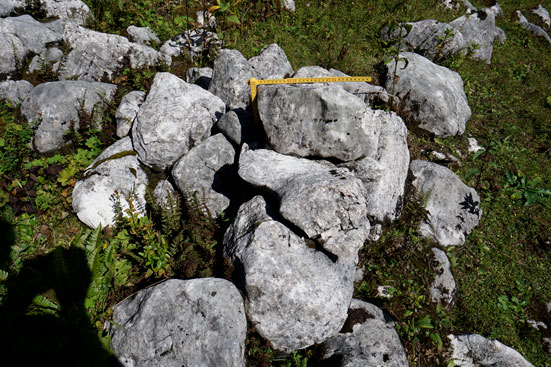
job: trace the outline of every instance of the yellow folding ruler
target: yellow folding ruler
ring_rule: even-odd
[[[257,87],[259,85],[290,84],[317,83],[346,82],[371,82],[372,78],[370,77],[354,76],[356,77],[320,77],[316,78],[312,77],[306,78],[297,78],[275,79],[262,79],[250,78],[249,82],[251,90],[251,99],[253,106],[254,116],[256,121],[259,121],[259,117],[256,103]]]

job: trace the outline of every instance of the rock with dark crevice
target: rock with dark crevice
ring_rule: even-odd
[[[491,9],[483,9],[474,14],[464,15],[450,22],[450,25],[459,31],[463,36],[467,46],[478,45],[473,49],[472,57],[483,61],[490,65],[493,52],[493,45],[496,33],[500,31],[496,31],[495,14]]]
[[[133,91],[126,94],[122,99],[120,104],[115,113],[115,117],[117,125],[116,130],[116,135],[121,138],[129,134],[133,123],[141,106],[145,100],[146,93],[141,91]]]
[[[432,302],[439,303],[445,306],[449,306],[453,300],[456,292],[456,287],[455,280],[451,271],[451,267],[450,262],[445,252],[437,248],[431,248],[432,252],[434,256],[435,262],[433,269],[435,273],[435,278],[430,287],[430,293]]]
[[[260,124],[254,120],[253,115],[248,111],[241,109],[237,109],[235,110],[229,111],[220,118],[217,123],[216,126],[226,137],[229,140],[234,144],[241,146],[243,143],[248,142],[262,141],[264,138],[264,132]]]
[[[284,51],[275,43],[269,45],[262,49],[258,56],[253,57],[248,60],[249,63],[252,67],[259,79],[278,79],[290,77],[294,72],[290,63]]]

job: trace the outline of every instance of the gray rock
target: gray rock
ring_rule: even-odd
[[[448,335],[453,353],[452,358],[454,366],[463,367],[489,367],[493,366],[508,367],[532,367],[533,365],[526,360],[520,353],[496,340],[490,340],[476,334],[468,334],[464,335]]]
[[[294,72],[290,63],[284,51],[276,44],[274,43],[267,46],[260,52],[258,56],[252,57],[248,61],[257,75],[258,79],[278,79],[290,77]]]
[[[342,165],[351,170],[364,184],[368,197],[368,205],[367,210],[369,216],[381,222],[386,219],[393,220],[397,219],[401,213],[406,180],[410,161],[410,157],[407,142],[407,130],[401,118],[393,113],[387,113],[381,110],[368,110],[367,112],[372,115],[369,119],[377,119],[382,121],[380,125],[380,133],[377,146],[377,153],[373,158],[369,157],[356,161],[346,163]]]
[[[382,366],[389,367],[408,367],[407,358],[393,323],[385,320],[382,310],[371,304],[353,299],[348,311],[348,318],[339,334],[327,340],[324,344],[324,352],[323,359],[328,359],[332,357],[341,357],[339,366],[346,367]]]
[[[342,261],[357,263],[357,254],[370,234],[370,225],[367,215],[367,195],[363,183],[352,174],[349,170],[328,165],[324,165],[304,159],[282,155],[272,151],[261,149],[253,151],[244,149],[241,153],[239,163],[239,176],[254,186],[275,192],[280,202],[279,212],[287,220],[302,230],[311,239],[317,242],[325,249],[335,255]]]
[[[297,70],[293,76],[293,78],[319,78],[335,76],[330,72],[326,69],[319,66],[304,66]],[[313,83],[309,84],[294,84],[294,86],[308,88],[324,86],[335,85],[342,84],[340,83]]]
[[[219,50],[222,45],[222,42],[219,38],[216,33],[208,31],[204,29],[192,29],[177,35],[164,43],[160,50],[163,53],[169,56],[174,57],[187,55],[193,60],[209,53],[215,54]]]
[[[551,38],[544,29],[539,26],[529,22],[528,21],[521,12],[520,10],[517,10],[516,13],[518,20],[517,22],[526,30],[533,34],[534,36],[545,39],[547,42],[551,43]]]
[[[82,106],[87,113],[91,115],[97,128],[101,128],[101,122],[103,111],[107,109],[107,104],[113,100],[117,86],[105,83],[81,81],[58,81],[40,84],[30,91],[22,103],[21,108],[22,113],[29,123],[38,121],[38,128],[33,139],[34,148],[42,153],[49,152],[59,148],[65,143],[64,138],[65,133],[70,129],[71,121],[75,123],[75,128],[79,127]]]
[[[453,300],[456,292],[456,284],[451,270],[451,266],[448,258],[445,252],[437,248],[431,248],[436,262],[433,266],[435,274],[435,278],[430,288],[430,293],[432,302],[439,303],[445,306],[449,306]]]
[[[58,33],[51,30],[45,25],[39,22],[29,15],[23,15],[18,17],[6,18],[5,21],[13,24],[17,36],[22,42],[26,50],[36,54],[40,54],[46,50],[47,44],[57,43],[61,41],[63,37],[63,33]]]
[[[495,34],[494,41],[499,43],[502,44],[504,43],[507,38],[505,33],[504,30],[496,26],[495,30]]]
[[[400,53],[400,57],[407,59],[407,67],[404,61],[399,61],[397,66],[394,93],[397,97],[394,103],[394,107],[405,121],[413,124],[438,136],[446,137],[461,134],[465,131],[465,123],[470,117],[471,113],[463,87],[463,82],[459,74],[444,67],[438,66],[422,56],[410,52]],[[394,78],[395,62],[386,65],[387,71],[387,80],[385,88],[392,93]]]
[[[0,17],[7,17],[13,14],[15,8],[16,2],[16,0],[0,0]],[[17,0],[17,1],[21,1],[19,0]]]
[[[217,134],[212,136],[193,148],[174,164],[172,171],[172,176],[176,184],[185,197],[189,199],[194,195],[205,205],[208,210],[207,214],[215,218],[219,216],[229,205],[235,174],[233,167],[235,152],[231,144],[226,140],[222,134]]]
[[[153,198],[155,205],[161,208],[167,208],[171,205],[176,205],[178,200],[178,194],[172,184],[168,180],[164,179],[158,182],[153,192]]]
[[[145,92],[139,91],[133,91],[126,94],[122,99],[120,104],[115,113],[115,117],[117,125],[116,130],[116,135],[120,138],[127,136],[131,129],[134,121],[141,106],[145,100],[146,95]]]
[[[244,351],[247,326],[242,297],[232,283],[223,279],[209,278],[187,280],[171,279],[141,291],[114,307],[113,319],[116,324],[121,326],[111,328],[112,334],[111,345],[115,355],[123,366],[206,367],[245,367]]]
[[[462,4],[466,9],[466,13],[469,14],[477,11],[476,7],[475,7],[467,0],[440,0],[440,3],[446,8],[454,10],[459,10],[461,7]]]
[[[12,105],[15,106],[22,102],[27,95],[31,90],[33,88],[32,84],[27,81],[23,80],[17,81],[8,80],[6,81],[0,82],[0,100],[6,101]]]
[[[41,54],[34,57],[29,65],[28,72],[31,73],[42,70],[51,70],[51,72],[56,73],[59,67],[59,61],[63,58],[63,53],[59,48],[53,47],[44,50]]]
[[[76,183],[72,195],[72,203],[73,209],[81,221],[90,227],[95,228],[100,225],[104,227],[108,225],[113,225],[117,207],[123,212],[129,208],[129,197],[140,216],[145,214],[145,193],[148,182],[146,174],[140,167],[136,154],[133,150],[130,136],[116,142],[99,155],[89,166],[85,172],[83,178]]]
[[[196,15],[197,23],[198,23],[200,27],[205,27],[207,26],[211,28],[215,28],[217,24],[217,21],[215,16],[209,12],[207,11],[197,11]]]
[[[308,247],[304,241],[270,216],[270,210],[262,197],[257,196],[241,206],[235,219],[226,232],[224,238],[225,254],[230,257],[237,269],[241,269],[243,282],[241,286],[247,295],[245,306],[249,321],[264,338],[269,341],[274,349],[289,352],[322,342],[337,333],[343,325],[353,292],[354,267],[332,262],[329,258],[322,253]]]
[[[482,9],[486,11],[488,10],[493,12],[496,18],[501,17],[503,17],[503,11],[499,4],[496,1],[495,4],[492,6],[488,8]]]
[[[410,168],[414,177],[413,185],[420,195],[428,196],[426,206],[429,216],[428,220],[422,222],[419,229],[422,235],[433,238],[442,246],[461,245],[465,241],[465,237],[478,223],[481,217],[480,198],[474,189],[467,186],[449,169],[434,163],[420,160],[416,160],[411,163]]]
[[[366,112],[368,108],[363,101],[344,90],[342,86],[334,85],[318,87],[313,86],[309,87],[298,86],[292,85],[264,85],[259,87],[257,99],[258,111],[269,142],[276,152],[304,157],[312,156],[326,158],[334,158],[344,161],[349,161],[365,156],[373,156],[376,152],[380,121],[371,119],[370,113]]]
[[[462,33],[467,46],[478,45],[480,48],[475,49],[471,57],[484,61],[490,65],[493,51],[493,44],[496,33],[495,16],[494,12],[488,9],[484,9],[474,14],[464,15],[450,22],[450,25]]]
[[[139,111],[133,125],[132,132],[134,147],[143,163],[155,169],[162,170],[169,167],[192,148],[202,142],[209,136],[212,126],[225,111],[225,105],[220,99],[198,86],[187,83],[170,73],[158,73],[155,77],[150,91]]]
[[[408,34],[406,26],[400,26],[395,29],[385,28],[382,35],[383,39],[387,41],[392,39],[398,41],[399,32],[402,32],[402,38],[400,46],[400,51],[412,51],[421,55],[431,60],[440,60],[457,53],[464,49],[467,45],[464,35],[460,32],[451,24],[443,23],[431,19],[410,23],[412,22],[405,23],[412,28]]]
[[[385,103],[389,101],[388,94],[383,87],[374,85],[364,82],[343,82],[341,83],[331,83],[334,84],[342,85],[345,90],[361,99],[366,103],[370,105],[379,102]],[[329,72],[331,76],[341,77],[347,77],[350,76],[338,70],[334,69],[330,69]]]
[[[295,4],[294,0],[283,0],[282,3],[282,7],[287,10],[291,12],[295,12]]]
[[[227,112],[220,118],[216,125],[219,130],[233,143],[239,146],[245,142],[260,141],[264,134],[261,124],[255,121],[251,113],[242,109],[238,109]]]
[[[160,44],[160,40],[156,34],[148,27],[137,27],[133,25],[127,27],[127,32],[129,36],[130,41],[149,46],[157,44]]]
[[[551,19],[548,11],[540,4],[539,4],[537,8],[533,9],[532,8],[532,13],[533,13],[538,16],[545,25],[549,28],[551,25]]]
[[[196,84],[204,89],[208,90],[211,82],[213,73],[213,69],[209,67],[199,68],[194,67],[187,70],[186,75],[186,82]]]
[[[38,0],[41,6],[41,10],[45,12],[47,17],[54,17],[80,25],[84,24],[93,17],[89,7],[83,2],[79,0]],[[23,3],[27,4],[30,3],[26,1]]]
[[[472,153],[475,153],[479,150],[485,150],[485,148],[479,145],[476,139],[474,138],[468,138],[468,151]]]
[[[214,62],[214,68],[212,80],[209,87],[209,91],[222,99],[226,104],[229,109],[235,109],[239,108],[246,109],[251,102],[251,98],[249,82],[251,77],[256,77],[256,74],[251,66],[240,52],[236,50],[224,49],[220,51]]]
[[[116,35],[97,32],[80,27],[73,24],[66,24],[64,38],[72,50],[64,57],[60,73],[60,79],[73,79],[99,81],[111,81],[122,73],[125,68],[139,69],[149,66],[164,65],[171,65],[171,58],[147,46],[136,43],[129,42],[127,38]]]
[[[13,23],[0,18],[0,78],[5,79],[14,76],[14,74],[22,69],[27,52],[21,40],[16,35],[16,31]]]

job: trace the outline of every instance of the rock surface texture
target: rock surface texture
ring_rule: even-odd
[[[14,106],[22,102],[24,99],[33,88],[32,84],[24,80],[16,81],[10,80],[0,82],[0,99],[8,102]]]
[[[270,44],[261,51],[258,56],[252,57],[248,61],[259,79],[277,79],[290,77],[294,72],[290,63],[284,51],[276,44]]]
[[[220,118],[217,123],[216,126],[226,137],[229,140],[234,144],[241,146],[244,142],[259,141],[263,139],[264,133],[261,125],[254,121],[253,115],[248,111],[241,109],[229,111]]]
[[[126,94],[122,99],[120,104],[115,113],[115,118],[117,123],[116,132],[117,136],[121,138],[127,135],[131,129],[134,121],[140,108],[144,101],[146,96],[145,92],[139,91],[133,91]]]
[[[529,22],[521,12],[522,11],[518,10],[517,9],[516,14],[518,18],[518,22],[523,28],[531,33],[535,36],[541,38],[542,38],[548,42],[551,43],[551,38],[547,32],[542,28],[539,26]]]
[[[445,252],[437,248],[431,248],[432,252],[434,256],[435,262],[433,266],[433,269],[435,273],[435,279],[431,285],[430,292],[432,302],[439,303],[445,306],[449,306],[453,300],[456,290],[456,285],[451,269],[450,262]]]
[[[474,50],[472,57],[482,60],[489,64],[491,63],[494,39],[496,34],[495,16],[494,12],[488,9],[484,9],[479,12],[474,14],[464,15],[449,23],[450,25],[460,31],[464,38],[467,46],[470,46],[474,44],[480,46]]]
[[[339,332],[346,318],[348,306],[352,298],[354,269],[349,267],[345,269],[320,252],[308,247],[303,240],[269,215],[270,210],[261,196],[257,196],[241,206],[235,219],[226,232],[224,239],[224,250],[239,271],[243,282],[240,286],[247,296],[245,304],[249,322],[255,325],[257,330],[275,349],[289,352],[322,342]]]
[[[421,160],[415,160],[410,164],[410,169],[414,177],[413,184],[419,194],[427,196],[426,208],[428,212],[428,220],[422,222],[419,229],[423,235],[431,237],[444,246],[464,244],[465,237],[478,223],[481,217],[480,198],[475,190],[466,185],[449,169],[434,163]]]
[[[245,367],[244,353],[247,324],[241,295],[232,283],[223,279],[209,278],[200,279],[182,280],[172,279],[140,291],[115,307],[113,317],[115,323],[121,327],[111,327],[112,333],[111,346],[120,363],[126,367],[136,366],[193,367]]]
[[[462,134],[465,130],[465,123],[470,118],[471,113],[463,87],[463,82],[459,74],[444,67],[438,66],[422,56],[410,52],[400,53],[400,58],[405,58],[408,62],[407,67],[404,61],[399,61],[395,71],[395,62],[387,63],[387,80],[385,88],[392,93],[392,89],[397,97],[394,104],[398,114],[408,122],[437,136],[447,137]]]

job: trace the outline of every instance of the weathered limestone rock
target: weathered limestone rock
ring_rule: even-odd
[[[468,334],[466,335],[448,335],[448,339],[450,340],[452,349],[454,365],[460,367],[489,367],[493,366],[508,367],[532,367],[533,365],[526,360],[520,353],[496,340],[490,340],[476,334]]]
[[[22,103],[21,108],[22,113],[29,123],[38,121],[38,128],[33,139],[34,148],[42,153],[52,151],[59,148],[65,143],[64,138],[65,134],[69,129],[72,121],[78,129],[82,106],[86,112],[93,117],[94,122],[100,127],[102,113],[107,107],[107,103],[112,102],[117,86],[105,83],[81,81],[58,81],[40,84],[30,91]]]
[[[1,0],[0,3],[0,17],[7,17],[13,14],[16,4],[16,2],[20,2],[22,0]]]
[[[26,50],[35,54],[39,54],[46,50],[46,45],[48,44],[60,42],[64,36],[60,33],[54,32],[44,24],[39,22],[29,15],[26,14],[18,17],[7,18],[3,21],[12,23],[15,30],[15,34],[22,42]]]
[[[410,168],[414,177],[413,185],[419,194],[428,196],[426,207],[429,214],[428,220],[421,223],[419,230],[425,236],[431,237],[443,246],[460,245],[465,241],[465,237],[478,223],[481,217],[480,198],[474,189],[467,186],[449,169],[434,163],[420,160],[416,160],[411,163]]]
[[[126,367],[155,365],[167,367],[245,367],[244,353],[247,324],[241,295],[232,283],[224,279],[208,278],[186,280],[171,279],[140,291],[114,308],[113,320],[119,327],[111,327],[112,338],[111,345],[116,356],[121,364]]]
[[[145,214],[145,193],[148,182],[146,174],[141,168],[135,153],[129,136],[116,142],[99,155],[89,166],[84,174],[84,178],[77,182],[72,193],[72,206],[79,219],[88,226],[95,228],[100,225],[104,227],[108,225],[113,225],[117,205],[123,213],[129,207],[128,198],[132,198],[134,206],[139,215]]]
[[[364,102],[346,91],[340,86],[336,85],[316,87],[309,87],[290,85],[263,85],[258,88],[257,102],[259,114],[269,142],[276,152],[304,157],[312,156],[326,158],[332,157],[344,161],[349,161],[365,156],[372,156],[376,153],[380,121],[371,119]]]
[[[116,131],[116,135],[120,138],[127,136],[131,129],[134,121],[141,106],[145,100],[146,95],[145,92],[139,91],[133,91],[128,93],[122,98],[121,103],[117,109],[115,113],[115,117],[117,124]]]
[[[209,67],[197,68],[194,67],[187,70],[186,75],[186,82],[196,84],[204,89],[208,90],[211,81],[213,73],[213,69]]]
[[[494,40],[496,33],[495,16],[494,12],[489,9],[484,9],[474,14],[464,15],[449,23],[462,34],[468,47],[475,44],[479,46],[479,48],[474,50],[472,57],[478,59],[485,61],[489,65],[492,57]]]
[[[529,22],[528,21],[521,12],[520,10],[517,10],[516,13],[518,20],[517,22],[526,30],[533,34],[534,36],[545,39],[547,42],[551,43],[551,38],[545,30],[539,26]]]
[[[367,194],[362,182],[348,170],[330,165],[324,165],[304,159],[282,155],[272,151],[260,149],[253,151],[244,149],[241,153],[239,163],[239,176],[254,186],[275,192],[280,202],[279,212],[287,220],[302,230],[310,238],[343,261],[357,263],[357,254],[370,234],[370,225],[367,215]]]
[[[200,27],[204,27],[209,26],[207,27],[215,28],[217,24],[217,21],[215,16],[211,13],[207,11],[197,11],[196,16],[197,23],[198,23]]]
[[[225,254],[230,257],[237,269],[241,269],[243,282],[241,286],[247,295],[245,306],[249,321],[255,325],[256,329],[275,349],[289,352],[322,342],[334,335],[340,330],[346,318],[346,314],[353,292],[354,267],[339,263],[334,263],[322,253],[308,247],[304,241],[269,215],[270,211],[262,197],[257,196],[248,202],[242,205],[233,223],[227,230],[224,238]]]
[[[282,3],[283,8],[291,12],[295,12],[295,4],[294,0],[283,0]]]
[[[222,49],[215,60],[212,80],[209,87],[209,91],[222,99],[230,110],[239,108],[246,109],[251,102],[249,81],[251,77],[256,77],[256,73],[246,59],[238,50]]]
[[[463,82],[459,74],[444,67],[438,66],[422,56],[410,52],[400,53],[400,58],[406,58],[408,62],[407,68],[404,61],[397,62],[396,78],[394,82],[395,62],[387,63],[387,80],[385,88],[392,93],[394,83],[394,93],[397,97],[394,106],[398,113],[405,121],[413,124],[438,136],[446,137],[461,134],[465,131],[465,123],[470,117],[471,113],[463,87]]]
[[[371,105],[376,102],[380,102],[385,103],[389,101],[388,94],[383,87],[374,85],[364,82],[345,82],[341,83],[336,83],[334,84],[342,85],[345,90],[363,100],[366,104]],[[338,70],[334,69],[330,69],[329,72],[332,76],[341,76],[346,77],[350,75],[348,75]]]
[[[0,78],[5,79],[12,76],[22,68],[27,51],[24,46],[22,41],[17,36],[15,27],[13,23],[0,18]]]
[[[137,27],[133,25],[127,27],[127,32],[129,36],[130,41],[149,46],[159,44],[160,40],[156,34],[148,27]]]
[[[260,124],[254,121],[253,115],[248,111],[241,109],[229,111],[220,118],[216,125],[216,126],[226,137],[229,140],[233,143],[239,146],[245,142],[259,141],[263,138],[264,133]]]
[[[63,53],[60,49],[55,47],[50,47],[52,48],[45,49],[41,54],[34,57],[29,65],[28,72],[31,73],[45,69],[50,70],[54,73],[58,71],[59,65],[59,61],[63,58]]]
[[[177,192],[169,180],[163,179],[158,182],[153,192],[153,198],[155,205],[161,208],[166,208],[170,205],[173,205],[177,203],[178,197]]]
[[[388,367],[407,367],[408,363],[405,353],[393,323],[386,320],[381,309],[371,304],[353,299],[348,311],[348,318],[339,334],[328,339],[324,344],[324,354],[323,359],[327,362],[335,362],[331,365],[346,367],[383,366]]]
[[[532,8],[532,13],[536,14],[541,20],[548,28],[551,27],[551,19],[548,11],[540,4],[539,4],[537,8],[533,9]]]
[[[285,53],[278,45],[274,43],[267,46],[260,52],[258,56],[252,57],[248,61],[259,79],[277,79],[290,77],[294,72],[290,63]]]
[[[32,7],[38,6],[41,11],[49,18],[58,18],[65,22],[71,22],[81,26],[93,17],[90,9],[85,3],[79,0],[38,0],[34,1],[22,0],[1,0],[0,9],[5,9],[6,15],[1,15],[3,11],[0,11],[0,16],[6,16],[12,14],[15,8],[19,14],[27,12]]]
[[[137,69],[155,65],[171,65],[171,58],[150,47],[136,43],[129,42],[127,38],[118,35],[102,33],[90,30],[68,23],[65,28],[64,39],[72,49],[64,58],[60,72],[60,79],[67,79],[76,78],[81,80],[104,81],[111,81],[122,73],[125,68]]]
[[[22,102],[27,95],[33,88],[32,84],[24,80],[16,81],[10,80],[0,82],[0,100],[6,101],[14,106]]]
[[[141,161],[145,164],[155,169],[162,170],[169,167],[192,148],[206,139],[210,134],[210,129],[217,120],[225,111],[225,105],[219,98],[198,86],[187,83],[170,73],[157,73],[155,77],[150,91],[139,111],[134,122],[132,130],[133,143]]]
[[[216,53],[222,45],[222,42],[219,38],[216,33],[208,31],[204,29],[191,29],[177,35],[164,43],[160,50],[163,53],[172,57],[187,55],[193,60],[202,55],[210,53]]]
[[[225,138],[222,133],[212,136],[193,148],[174,164],[172,171],[172,176],[176,184],[184,196],[196,195],[199,200],[208,208],[208,214],[215,218],[230,205],[229,204],[235,178],[235,172],[232,166],[234,162],[235,152],[232,146]]]
[[[455,295],[456,289],[456,285],[451,269],[450,262],[445,252],[437,248],[431,248],[436,262],[433,266],[436,275],[430,289],[430,293],[432,302],[439,303],[445,306],[450,305]]]

